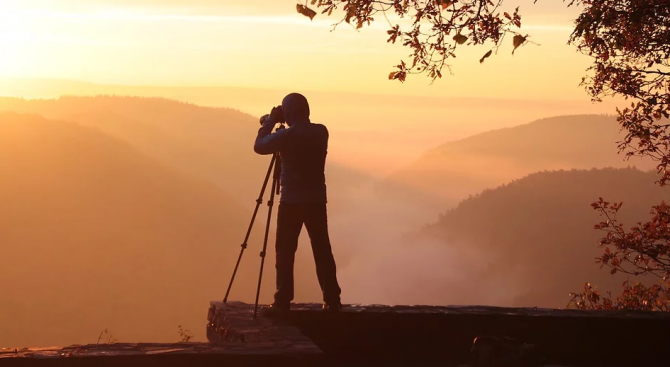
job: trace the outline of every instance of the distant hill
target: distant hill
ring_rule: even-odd
[[[162,98],[106,96],[90,97],[63,97],[56,99],[39,99],[31,100],[0,97],[0,111],[11,111],[25,113],[34,113],[49,118],[71,121],[94,129],[129,143],[138,150],[162,164],[191,177],[208,181],[218,185],[241,209],[237,214],[241,220],[249,221],[271,157],[254,154],[252,146],[259,127],[258,118],[233,109],[205,107]],[[326,166],[330,216],[334,243],[338,243],[337,258],[341,266],[345,266],[358,246],[349,240],[351,228],[358,223],[350,223],[349,216],[357,209],[359,200],[358,187],[371,180],[366,174],[347,168],[329,160]],[[302,285],[296,292],[298,299],[319,300],[318,285],[315,279],[312,256],[306,233],[303,234],[298,255],[301,263],[307,262],[303,270],[307,275],[308,287]],[[240,242],[243,238],[243,234],[235,241]],[[263,204],[261,212],[268,208]],[[338,230],[343,236],[337,236]]]
[[[0,110],[39,114],[45,117],[65,120],[96,128],[110,135],[127,141],[143,152],[172,167],[194,176],[215,182],[231,193],[248,188],[251,172],[257,171],[257,181],[262,180],[265,163],[263,157],[255,156],[251,150],[254,134],[258,126],[256,118],[232,109],[202,107],[190,104],[156,98],[120,97],[101,96],[97,97],[64,97],[59,99],[31,100],[0,98]],[[240,172],[249,172],[249,175],[240,177]]]
[[[237,214],[242,218],[250,218],[271,158],[254,154],[252,146],[259,127],[258,118],[229,108],[212,108],[161,98],[106,96],[89,97],[63,97],[56,99],[39,99],[31,100],[0,97],[0,111],[9,111],[38,114],[45,117],[70,121],[93,128],[131,144],[137,149],[167,166],[190,176],[215,183],[243,209]],[[348,216],[355,210],[359,200],[357,196],[358,187],[371,180],[365,173],[355,171],[329,160],[326,166],[330,213],[334,232],[339,222],[344,230],[349,233]],[[347,241],[338,241],[338,236],[334,236],[334,241],[343,243],[339,246],[338,257],[340,263],[345,266],[356,247]],[[307,262],[313,262],[305,234],[302,242],[308,246],[301,246],[301,255]],[[315,281],[306,294],[312,295],[319,286]],[[313,268],[308,267],[305,271],[313,278]]]
[[[618,154],[617,143],[623,136],[614,117],[601,115],[575,115],[542,119],[524,125],[491,131],[442,145],[430,150],[415,162],[391,175],[379,188],[384,191],[396,195],[402,195],[406,192],[418,191],[424,195],[423,201],[434,204],[435,208],[449,206],[468,196],[538,171],[566,169],[581,169],[635,166],[643,170],[654,169],[653,162],[636,158],[626,161],[623,154]]]
[[[200,339],[204,339],[205,314],[209,300],[222,298],[249,219],[239,213],[247,212],[214,184],[181,173],[144,154],[126,142],[111,137],[95,129],[68,122],[48,120],[36,115],[1,113],[0,118],[0,264],[0,346],[50,345],[95,342],[99,333],[107,327],[120,341],[178,341],[177,325],[191,329]],[[236,299],[253,300],[258,269],[258,251],[259,233],[255,232],[252,238],[254,248],[246,256],[234,293]],[[272,294],[271,278],[267,281],[263,299]]]
[[[252,150],[253,142],[259,127],[258,118],[233,109],[204,107],[161,98],[97,96],[93,97],[63,97],[56,99],[40,99],[30,100],[0,97],[0,111],[7,111],[38,114],[48,118],[67,120],[98,129],[110,135],[127,141],[143,152],[165,164],[190,175],[214,182],[250,211],[258,194],[271,157],[256,155]],[[334,211],[347,194],[350,186],[354,186],[367,179],[366,175],[329,162],[327,166],[327,175]]]
[[[615,107],[622,105],[617,101],[591,102],[585,98],[574,100],[536,100],[501,98],[470,98],[401,94],[391,93],[369,94],[362,90],[358,92],[299,90],[306,95],[312,106],[313,119],[331,128],[331,161],[336,161],[380,178],[412,162],[430,147],[483,132],[516,125],[549,116],[560,116],[568,114],[601,113],[615,113]],[[67,80],[0,78],[0,95],[33,98],[57,98],[63,96],[121,95],[126,96],[160,97],[194,103],[200,106],[232,107],[257,116],[267,113],[269,107],[278,104],[282,97],[293,90],[215,86],[192,87],[105,85]]]
[[[603,252],[596,246],[603,234],[592,227],[601,219],[589,204],[601,196],[607,200],[624,202],[620,218],[625,225],[632,226],[638,221],[646,221],[652,205],[670,199],[668,189],[655,186],[656,175],[633,169],[609,169],[556,171],[535,173],[468,198],[441,216],[439,220],[406,239],[408,253],[412,256],[411,276],[405,277],[397,272],[399,264],[394,261],[386,261],[379,272],[390,274],[385,292],[404,302],[421,303],[493,304],[515,306],[564,307],[568,300],[568,292],[579,290],[582,282],[591,282],[604,290],[618,291],[624,276],[610,276],[609,271],[600,269],[593,259]]]

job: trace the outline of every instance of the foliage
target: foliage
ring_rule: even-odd
[[[401,61],[389,75],[389,79],[404,82],[409,73],[425,73],[434,80],[442,77],[443,68],[451,69],[447,59],[456,57],[455,50],[462,45],[478,45],[491,44],[492,48],[480,58],[480,63],[497,51],[506,35],[512,34],[514,49],[529,41],[528,36],[518,33],[521,23],[518,7],[511,14],[500,10],[503,0],[493,1],[487,0],[311,0],[311,4],[322,10],[322,14],[331,15],[341,7],[344,13],[343,18],[335,26],[344,22],[352,25],[357,29],[370,25],[378,14],[382,15],[388,23],[390,28],[387,32],[389,36],[387,42],[394,43],[399,42],[411,50],[411,62]],[[410,28],[404,31],[400,25],[391,21],[389,14],[394,15],[401,19],[410,19]],[[305,5],[297,6],[298,12],[312,19],[316,13]]]
[[[597,224],[593,228],[605,231],[606,235],[601,241],[600,245],[605,248],[605,253],[596,261],[602,265],[610,267],[612,275],[618,271],[633,275],[651,274],[667,280],[670,275],[670,207],[665,202],[653,207],[651,212],[653,216],[650,222],[644,223],[639,223],[628,231],[624,231],[624,226],[617,221],[616,217],[623,203],[608,203],[601,198],[591,205],[607,219]]]
[[[622,223],[617,220],[617,215],[622,207],[622,203],[611,203],[601,199],[591,205],[606,219],[595,225],[595,229],[602,230],[607,234],[601,239],[600,246],[604,248],[604,252],[600,257],[596,258],[596,262],[611,269],[611,275],[619,272],[635,276],[642,275],[649,275],[661,278],[659,283],[648,286],[638,282],[632,284],[627,281],[622,284],[622,294],[614,299],[609,295],[604,297],[588,283],[584,285],[584,289],[579,293],[571,293],[571,300],[568,306],[583,309],[616,309],[670,311],[670,206],[664,202],[652,208],[650,222],[640,223],[626,231]]]
[[[654,311],[670,311],[670,293],[669,284],[665,281],[658,284],[647,286],[639,282],[631,284],[628,280],[622,284],[622,294],[613,299],[609,291],[607,295],[603,295],[598,291],[589,283],[584,284],[582,292],[576,293],[570,293],[571,299],[567,308],[605,310],[631,310]]]
[[[629,156],[637,155],[650,157],[658,161],[658,170],[662,175],[659,184],[664,185],[670,177],[667,167],[670,162],[670,138],[667,120],[670,115],[670,3],[666,0],[573,0],[569,5],[583,6],[583,11],[575,22],[575,28],[569,41],[576,45],[581,52],[592,57],[594,64],[588,69],[589,73],[581,82],[595,101],[599,101],[606,96],[619,96],[633,100],[630,106],[618,111],[620,124],[628,133],[619,146]]]
[[[178,327],[178,333],[181,339],[180,338],[180,342],[189,342],[194,336],[194,334],[189,330],[188,329],[184,330],[180,324]]]

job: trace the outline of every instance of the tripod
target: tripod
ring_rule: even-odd
[[[257,289],[254,308],[253,318],[256,320],[260,292],[268,239],[269,231],[271,220],[275,194],[279,195],[280,186],[281,160],[279,153],[274,153],[271,160],[258,198],[256,201],[256,205],[249,225],[231,278],[223,302],[227,303],[228,298],[245,249],[249,246],[247,243],[255,221],[259,208],[263,201],[263,197],[269,181],[270,175],[273,171],[273,180],[272,180],[270,197],[267,203],[269,208],[268,211],[264,237],[263,247],[260,255],[261,261]],[[284,129],[283,124],[277,129]]]

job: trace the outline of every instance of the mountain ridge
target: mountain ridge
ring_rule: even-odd
[[[413,191],[419,192],[427,198],[422,200],[449,207],[466,197],[537,171],[579,168],[588,169],[593,168],[637,166],[644,170],[654,169],[653,161],[634,158],[627,160],[618,151],[616,142],[622,138],[615,119],[608,115],[577,115],[549,117],[513,127],[493,130],[443,144],[430,149],[415,162],[391,174],[378,187],[381,191],[396,195]]]
[[[474,270],[466,270],[473,279],[473,284],[481,284],[485,288],[509,285],[509,294],[500,297],[505,305],[517,306],[564,307],[568,300],[567,293],[580,289],[582,283],[591,282],[606,290],[617,291],[625,276],[612,276],[595,263],[595,258],[602,253],[597,241],[605,234],[592,228],[601,219],[590,204],[602,197],[607,200],[625,203],[618,219],[629,227],[640,221],[648,220],[651,207],[668,198],[667,190],[654,184],[656,177],[655,172],[644,172],[634,168],[605,168],[585,170],[578,169],[536,172],[463,200],[455,207],[446,211],[434,222],[417,231],[414,238],[420,241],[436,241],[449,247],[458,246],[465,259],[479,263],[470,265]],[[462,288],[463,297],[485,297],[474,293]]]
[[[131,144],[114,138],[91,128],[67,121],[49,120],[34,114],[0,113],[0,155],[11,158],[0,160],[0,242],[3,255],[0,277],[4,295],[0,315],[3,331],[0,335],[0,345],[44,345],[91,342],[101,330],[108,328],[125,341],[154,340],[172,341],[179,324],[192,329],[200,340],[204,337],[202,303],[220,297],[239,252],[239,244],[249,222],[239,214],[245,211],[212,183],[182,174],[143,154]],[[251,299],[258,269],[250,264],[248,255],[238,277],[236,294],[239,299]],[[260,237],[258,228],[251,236],[255,245]]]

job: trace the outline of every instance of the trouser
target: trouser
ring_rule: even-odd
[[[299,235],[304,223],[310,238],[318,279],[323,295],[323,302],[330,304],[336,304],[340,302],[340,295],[341,291],[336,276],[336,264],[332,253],[327,224],[327,211],[325,203],[307,204],[280,203],[278,210],[276,241],[276,283],[275,304],[282,305],[287,305],[294,299],[294,264]]]

